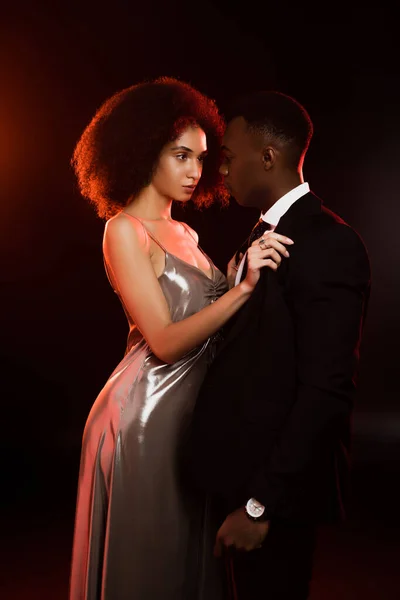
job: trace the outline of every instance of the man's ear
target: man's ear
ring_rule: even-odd
[[[276,163],[278,152],[275,147],[269,146],[265,146],[262,151],[262,161],[264,169],[265,170],[270,170],[274,165]]]

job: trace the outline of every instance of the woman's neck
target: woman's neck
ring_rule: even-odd
[[[148,221],[171,221],[172,219],[171,214],[172,200],[161,195],[148,187],[140,192],[140,194],[130,201],[124,209],[127,213]]]

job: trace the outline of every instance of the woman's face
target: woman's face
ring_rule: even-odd
[[[152,184],[159,194],[174,200],[184,202],[190,199],[201,177],[203,166],[203,162],[207,153],[206,133],[199,127],[189,127],[175,140],[164,147],[161,153],[157,167],[152,180]]]

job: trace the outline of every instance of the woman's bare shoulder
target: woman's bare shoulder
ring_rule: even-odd
[[[104,231],[104,243],[123,243],[128,242],[131,244],[139,245],[143,247],[148,245],[146,230],[140,220],[123,212],[121,212],[107,220]]]

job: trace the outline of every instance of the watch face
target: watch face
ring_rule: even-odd
[[[256,501],[252,499],[251,499],[247,502],[246,508],[250,516],[254,518],[258,518],[262,516],[265,510],[265,507]]]

